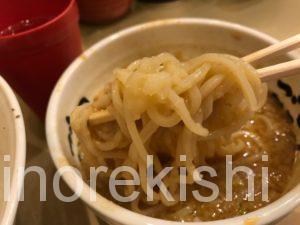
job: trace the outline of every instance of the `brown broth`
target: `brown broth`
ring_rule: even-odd
[[[254,181],[255,193],[255,201],[247,201],[248,181],[246,173],[237,173],[233,178],[233,201],[226,201],[225,196],[226,183],[225,168],[225,157],[213,157],[206,160],[207,164],[215,169],[217,173],[217,177],[212,178],[204,173],[204,179],[212,182],[218,185],[220,191],[216,201],[206,203],[197,201],[191,194],[192,190],[198,190],[203,196],[207,196],[211,194],[210,190],[199,185],[195,184],[187,186],[187,201],[183,202],[171,207],[160,205],[150,213],[145,211],[141,213],[154,217],[168,220],[179,221],[210,221],[224,219],[246,214],[267,205],[281,197],[287,190],[288,184],[291,177],[296,155],[296,140],[292,125],[285,111],[274,98],[269,97],[267,102],[263,108],[253,116],[251,120],[240,129],[246,133],[241,139],[245,145],[242,151],[233,156],[233,168],[237,166],[247,166],[252,169],[255,175]],[[267,202],[262,200],[262,167],[268,167],[269,173],[269,201]],[[111,200],[114,201],[109,193],[107,178],[103,178],[99,184],[98,189],[99,193]],[[247,132],[251,132],[261,140],[262,146],[257,145],[257,143],[247,136]],[[263,120],[262,116],[267,118],[272,125],[272,129],[269,128]],[[117,202],[116,203],[131,210],[131,205]],[[262,155],[268,155],[268,162],[262,162]],[[164,164],[163,162],[168,160],[161,158],[160,161]],[[119,189],[120,193],[122,193],[122,189]]]
[[[254,184],[255,190],[255,201],[247,201],[247,192],[248,182],[246,173],[238,173],[233,178],[233,201],[226,201],[225,196],[225,189],[226,185],[225,174],[225,158],[211,158],[208,162],[217,172],[217,178],[205,177],[205,179],[217,184],[220,190],[219,196],[215,201],[207,203],[199,202],[190,195],[188,201],[174,207],[168,208],[153,216],[164,219],[179,221],[209,221],[223,219],[242,215],[251,212],[271,203],[281,197],[287,190],[287,186],[291,177],[295,158],[296,141],[292,126],[284,110],[278,104],[275,100],[270,97],[261,111],[256,113],[251,121],[249,121],[241,130],[253,132],[260,138],[263,143],[264,149],[252,142],[250,138],[243,137],[243,141],[246,143],[246,147],[240,154],[233,156],[233,167],[238,166],[247,166],[253,170],[255,174]],[[262,167],[268,167],[269,173],[269,202],[262,201],[262,178]],[[272,123],[273,129],[267,132],[265,125],[260,119],[260,115],[266,116]],[[204,195],[207,194],[207,190],[195,185],[189,189],[198,191]],[[178,209],[186,208],[188,213],[186,215],[178,216]],[[257,155],[261,156],[263,154],[268,154],[268,162],[263,162],[260,157],[256,158]]]

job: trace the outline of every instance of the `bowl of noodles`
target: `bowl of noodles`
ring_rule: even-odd
[[[135,26],[119,32],[100,41],[80,56],[65,72],[54,89],[48,108],[46,123],[47,141],[54,161],[62,176],[72,189],[101,219],[109,224],[170,224],[174,225],[183,223],[223,225],[266,224],[276,221],[296,207],[300,201],[300,169],[298,161],[299,137],[299,91],[300,79],[296,77],[265,83],[261,81],[255,69],[276,62],[286,60],[296,56],[287,55],[267,60],[257,65],[251,65],[238,58],[276,42],[276,40],[258,31],[239,25],[217,20],[181,18],[156,21]]]
[[[26,144],[24,123],[22,113],[16,97],[13,91],[3,78],[0,75],[0,106],[1,104],[0,113],[0,152],[1,158],[0,175],[1,179],[0,186],[0,223],[4,225],[13,225],[21,192],[23,183],[23,178],[22,174],[25,166]]]

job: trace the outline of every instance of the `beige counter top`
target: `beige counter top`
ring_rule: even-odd
[[[86,48],[102,38],[112,33],[129,26],[153,20],[165,18],[188,17],[198,17],[220,19],[238,23],[254,28],[269,34],[279,39],[282,39],[297,33],[300,33],[300,0],[180,0],[176,1],[158,4],[142,3],[136,4],[133,10],[124,18],[112,24],[103,26],[98,26],[82,25],[82,34],[84,38],[84,44]]]
[[[300,0],[179,0],[166,3],[156,4],[152,3],[136,3],[130,13],[120,20],[112,24],[99,26],[91,25],[81,25],[82,34],[84,46],[86,48],[110,34],[129,26],[153,20],[165,18],[186,17],[199,17],[220,19],[243,24],[267,33],[279,39],[283,39],[287,37],[300,32]],[[73,203],[62,203],[54,197],[51,187],[48,188],[49,197],[46,202],[39,202],[38,199],[38,180],[37,176],[30,174],[25,181],[25,201],[20,204],[16,220],[16,225],[76,225],[89,224],[85,208],[81,201]],[[26,122],[28,141],[27,165],[37,165],[42,166],[46,169],[49,180],[54,175],[55,169],[47,150],[43,133],[43,126],[27,108],[23,106],[24,115]],[[279,225],[298,225],[300,217],[300,207],[278,224]],[[69,189],[64,185],[64,189],[66,193],[70,193]]]

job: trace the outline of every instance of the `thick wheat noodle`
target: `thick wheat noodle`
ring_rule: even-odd
[[[113,115],[116,119],[120,128],[124,135],[125,135],[129,138],[129,134],[127,126],[123,116],[121,115],[124,113],[122,107],[123,109],[123,106],[120,94],[119,89],[117,82],[114,82],[112,85],[112,99],[113,105],[112,107],[108,107],[108,109]]]
[[[143,129],[140,134],[140,136],[142,143],[145,143],[154,133],[158,128],[158,126],[152,121],[151,121],[147,123],[147,124]],[[131,144],[129,148],[131,158],[134,160],[138,160],[136,152],[136,146],[133,144]],[[131,155],[132,154],[134,155]]]
[[[197,85],[201,85],[205,78],[210,68],[210,66],[209,64],[205,64],[202,66],[186,78],[185,79],[181,81],[181,85],[179,87],[175,88],[175,91],[179,94],[180,94],[188,90],[194,86],[195,86],[195,82]]]
[[[252,110],[257,110],[258,105],[258,99],[255,98],[258,97],[251,86],[251,84],[258,84],[255,82],[259,79],[258,76],[253,76],[253,74],[257,74],[256,73],[253,69],[251,76],[252,75],[250,78],[248,71],[249,71],[249,66],[240,60],[234,57],[227,55],[223,55],[223,57],[218,57],[218,54],[205,54],[203,55],[195,58],[191,60],[190,64],[192,64],[194,68],[195,66],[200,65],[206,62],[206,63],[219,64],[218,67],[221,64],[225,67],[230,71],[228,74],[238,85],[242,91],[245,98],[248,102]],[[257,94],[261,93],[260,88],[257,88]],[[247,73],[245,73],[245,70],[247,70]]]
[[[171,114],[167,116],[160,113],[158,111],[156,107],[150,107],[147,111],[147,113],[151,120],[152,120],[158,125],[164,127],[172,127],[179,123],[181,120],[181,119],[176,112],[172,112]]]
[[[75,132],[81,145],[80,149],[84,156],[85,163],[90,165],[105,164],[105,159],[114,160],[116,165],[127,165],[137,169],[140,175],[141,187],[126,187],[125,192],[130,193],[134,190],[142,190],[146,195],[147,191],[147,155],[152,154],[154,159],[153,166],[157,175],[166,165],[161,155],[167,156],[167,160],[173,160],[168,163],[175,168],[164,180],[165,185],[175,198],[174,202],[169,202],[161,191],[154,193],[154,201],[147,203],[144,198],[140,197],[130,204],[133,210],[139,212],[144,210],[146,214],[151,214],[157,210],[178,204],[179,176],[178,170],[183,164],[188,170],[187,183],[193,184],[192,173],[196,166],[196,162],[206,165],[205,159],[214,155],[220,155],[240,152],[242,147],[238,140],[246,134],[242,132],[234,134],[232,145],[224,145],[218,154],[206,149],[198,149],[198,141],[207,141],[207,146],[213,146],[214,139],[224,136],[230,136],[234,131],[238,130],[253,113],[263,105],[266,99],[267,91],[266,85],[262,84],[254,68],[238,58],[223,54],[205,54],[185,62],[181,62],[169,53],[163,53],[157,56],[141,59],[131,63],[127,68],[115,69],[114,74],[115,80],[100,91],[93,103],[76,108],[71,116],[71,125]],[[236,113],[235,121],[230,121],[222,128],[215,130],[205,127],[204,123],[208,118],[218,119],[218,115],[214,111],[214,105],[217,100],[222,98],[231,104],[228,114]],[[103,135],[104,131],[88,123],[89,115],[100,110],[107,110],[114,117],[114,127],[118,127],[114,134],[108,133]],[[259,145],[263,145],[258,138],[248,133],[249,138]],[[190,213],[184,208],[174,213],[181,214]],[[131,175],[122,172],[123,179],[131,179]],[[186,155],[186,161],[180,162],[179,155]],[[148,205],[148,209],[140,209],[140,203]],[[92,135],[92,131],[99,129],[98,136]]]
[[[200,125],[199,123],[195,122],[192,118],[190,113],[187,108],[183,98],[179,97],[174,91],[170,90],[169,94],[169,98],[172,105],[173,105],[174,109],[181,118],[185,125],[193,132],[199,135],[200,136],[207,136],[208,134],[208,130]]]
[[[256,118],[261,120],[262,121],[263,121],[266,126],[268,131],[272,130],[274,127],[274,126],[270,120],[270,119],[267,118],[269,117],[262,115],[257,115]]]
[[[109,151],[113,150],[118,147],[123,137],[121,132],[119,130],[114,134],[112,139],[107,141],[95,140],[94,141],[95,146],[103,151]]]
[[[210,95],[214,90],[215,89],[221,84],[224,78],[224,76],[220,74],[214,76],[208,80],[201,86],[200,91],[203,99]]]
[[[259,136],[258,136],[254,133],[249,131],[245,131],[241,130],[242,131],[239,131],[233,134],[233,137],[235,137],[239,135],[240,135],[246,138],[250,138],[254,143],[260,147],[260,148],[265,149],[264,145]]]

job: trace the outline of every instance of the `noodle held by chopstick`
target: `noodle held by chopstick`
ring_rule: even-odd
[[[158,172],[164,165],[163,159],[159,156],[162,154],[169,159],[168,163],[178,169],[182,163],[186,166],[188,173],[187,182],[192,185],[193,181],[191,175],[193,170],[200,164],[205,164],[205,158],[214,155],[221,155],[230,153],[235,154],[244,147],[238,140],[235,146],[224,145],[218,153],[198,148],[199,141],[211,140],[230,135],[241,126],[265,103],[267,95],[267,86],[261,82],[255,69],[240,59],[226,54],[205,54],[185,62],[181,62],[169,53],[163,53],[157,56],[140,59],[132,63],[126,68],[116,69],[113,74],[115,78],[113,82],[100,91],[93,103],[76,108],[71,116],[71,124],[80,142],[87,164],[94,165],[97,160],[99,165],[109,156],[109,152],[116,152],[118,157],[111,153],[111,159],[117,164],[125,165],[129,163],[141,173],[142,189],[146,193],[147,186],[145,179],[146,159],[147,155],[154,155],[154,170]],[[178,196],[179,175],[176,169],[164,181],[174,196]],[[154,201],[159,201],[167,207],[178,203],[178,199],[171,203],[167,201],[161,193],[154,193]],[[186,155],[186,162],[180,162],[178,158],[182,154]],[[139,203],[135,201],[133,206],[137,208]],[[124,159],[124,154],[128,154],[128,159]],[[155,138],[159,132],[159,138]]]

